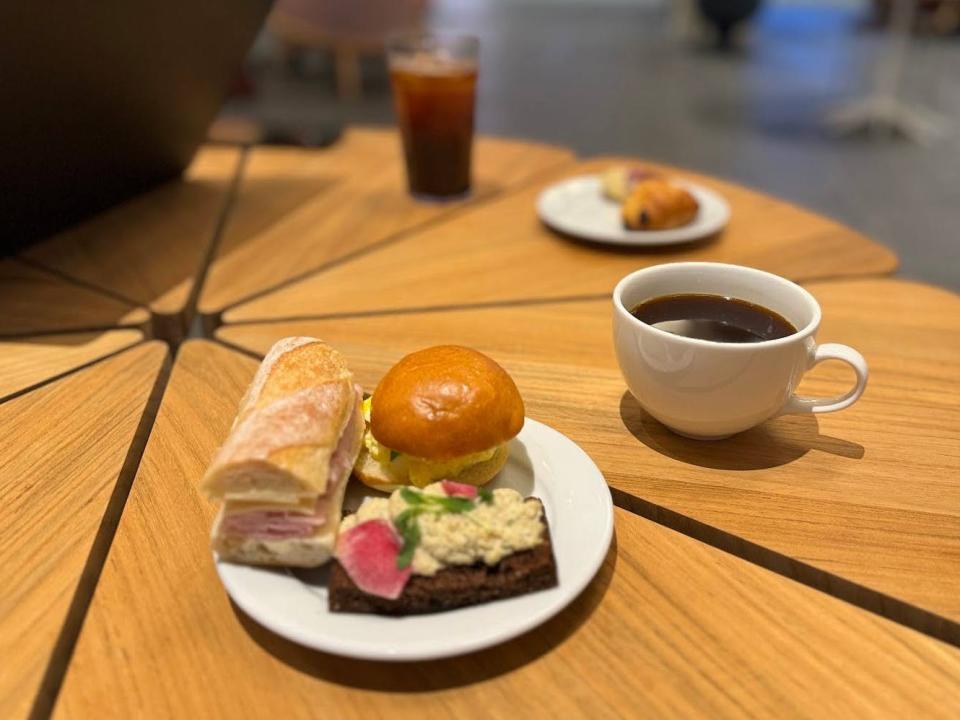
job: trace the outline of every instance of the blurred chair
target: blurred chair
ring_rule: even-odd
[[[288,54],[302,48],[321,48],[331,52],[334,60],[337,91],[341,98],[357,97],[362,93],[361,55],[384,53],[386,37],[394,31],[416,30],[422,26],[431,0],[277,0],[268,21],[268,26]]]

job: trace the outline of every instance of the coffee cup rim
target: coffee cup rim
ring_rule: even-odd
[[[663,263],[635,270],[622,278],[615,286],[612,297],[615,311],[627,322],[670,340],[691,345],[716,349],[723,348],[729,351],[742,352],[768,347],[773,347],[801,341],[815,332],[821,321],[821,309],[819,303],[810,292],[798,284],[784,277],[760,269],[730,263],[702,262],[681,262]],[[813,308],[813,316],[807,324],[796,332],[785,337],[748,343],[725,343],[683,336],[665,331],[643,322],[632,315],[624,305],[622,298],[624,290],[639,276],[666,267],[685,267],[690,269],[719,268],[726,268],[759,276],[764,276],[783,283],[791,290],[799,293]]]

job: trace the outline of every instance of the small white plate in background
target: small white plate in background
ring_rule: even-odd
[[[548,226],[562,233],[587,241],[638,247],[667,245],[688,242],[715,234],[725,227],[730,217],[730,207],[724,198],[714,191],[700,185],[681,180],[670,180],[687,189],[696,199],[699,205],[698,213],[692,222],[684,226],[667,230],[628,230],[623,227],[619,204],[603,195],[600,176],[585,175],[571,178],[549,186],[537,198],[537,211],[540,219]]]

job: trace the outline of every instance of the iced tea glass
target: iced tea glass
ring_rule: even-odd
[[[396,114],[403,142],[409,190],[415,196],[427,199],[450,199],[469,194],[471,182],[471,160],[479,41],[476,37],[460,35],[414,34],[393,37],[388,44],[388,57]]]

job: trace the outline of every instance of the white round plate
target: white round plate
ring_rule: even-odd
[[[541,498],[550,529],[559,580],[558,587],[513,598],[435,614],[395,618],[374,615],[331,613],[328,609],[326,570],[294,571],[233,564],[215,558],[217,571],[229,595],[243,611],[266,628],[294,642],[326,652],[362,659],[408,661],[447,657],[477,650],[511,639],[551,618],[576,598],[598,571],[607,553],[613,533],[612,497],[604,478],[589,456],[568,438],[544,424],[527,418],[520,434],[511,442],[508,462],[489,487],[513,487],[526,496]],[[352,481],[347,506],[354,506],[363,494],[357,481]]]
[[[620,212],[620,204],[605,197],[602,192],[600,176],[585,175],[571,178],[547,187],[538,197],[537,209],[540,219],[551,228],[568,235],[588,241],[631,246],[655,246],[683,243],[709,236],[723,229],[730,218],[730,207],[723,197],[708,188],[683,180],[673,181],[687,189],[699,203],[698,214],[691,223],[675,229],[634,231],[623,228]]]

